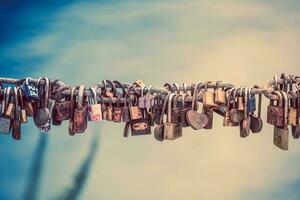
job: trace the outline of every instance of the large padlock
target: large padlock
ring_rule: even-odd
[[[167,110],[168,101],[170,94],[170,92],[165,98],[163,102],[162,109],[160,112],[161,112],[161,115],[159,116],[159,120],[156,127],[155,126],[154,133],[154,138],[159,141],[161,142],[163,141],[165,137],[164,136],[164,123],[163,123],[165,111]]]
[[[29,77],[27,77],[21,88],[24,93],[25,96],[27,100],[32,101],[38,101],[39,99],[39,93],[37,85],[34,83],[32,83],[30,82],[31,78]]]

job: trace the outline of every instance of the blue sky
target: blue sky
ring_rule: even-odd
[[[47,76],[53,79],[58,78],[72,85],[83,83],[88,86],[104,79],[116,79],[126,82],[132,82],[136,79],[142,79],[147,84],[162,85],[167,81],[171,82],[188,83],[209,80],[221,80],[239,85],[252,84],[262,84],[276,74],[284,72],[299,74],[300,30],[300,1],[250,1],[245,0],[233,1],[196,1],[190,0],[172,1],[61,1],[57,4],[52,1],[20,1],[16,0],[1,6],[0,12],[0,76],[17,77],[30,76],[34,77]],[[229,199],[299,199],[300,173],[298,169],[300,149],[299,141],[290,140],[290,150],[286,152],[278,151],[272,144],[272,127],[265,123],[263,132],[243,140],[238,137],[238,130],[221,127],[222,119],[215,117],[215,128],[207,133],[203,131],[196,132],[186,129],[184,137],[171,143],[157,143],[152,137],[122,138],[122,125],[109,123],[91,124],[86,134],[74,137],[67,136],[67,123],[60,127],[54,127],[49,135],[49,141],[40,194],[40,199],[51,199],[59,195],[65,187],[71,185],[74,172],[87,152],[91,135],[101,127],[101,146],[85,189],[81,199]],[[0,178],[0,199],[21,199],[32,155],[40,132],[31,123],[23,127],[22,141],[16,142],[7,136],[2,136],[0,142]]]

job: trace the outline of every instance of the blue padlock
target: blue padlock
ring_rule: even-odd
[[[255,95],[251,95],[251,88],[248,89],[247,109],[248,113],[252,113],[256,111],[256,100]]]
[[[31,101],[35,101],[39,100],[39,93],[37,85],[32,83],[29,83],[30,77],[27,77],[25,80],[25,84],[24,82],[21,88],[26,98]]]

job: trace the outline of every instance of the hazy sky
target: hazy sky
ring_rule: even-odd
[[[175,0],[156,1],[64,1],[54,4],[50,0],[42,4],[38,1],[14,1],[5,4],[0,10],[0,75],[13,77],[34,76],[48,76],[53,79],[58,78],[69,84],[76,85],[83,83],[89,86],[105,79],[116,79],[126,82],[132,82],[136,79],[143,79],[145,84],[159,86],[167,82],[187,83],[210,80],[221,80],[239,85],[263,84],[275,75],[284,72],[299,75],[300,29],[300,1],[259,1]],[[49,140],[40,199],[50,199],[56,197],[72,182],[74,171],[87,153],[93,129],[101,129],[101,139],[100,150],[81,199],[160,199],[164,200],[201,199],[265,199],[300,199],[300,193],[300,146],[299,141],[290,138],[290,150],[286,152],[280,151],[273,145],[272,136],[273,127],[265,123],[262,132],[241,140],[238,128],[223,128],[221,117],[215,116],[213,130],[193,131],[189,129],[184,129],[184,137],[172,142],[159,143],[151,136],[122,138],[123,125],[104,122],[89,126],[89,131],[82,135],[74,137],[68,136],[67,121],[60,127],[54,127],[49,135]],[[27,124],[23,129],[22,141],[16,142],[7,136],[2,136],[0,142],[0,199],[16,199],[21,198],[33,150],[36,144],[38,132],[33,125]],[[266,108],[262,112],[265,119]]]

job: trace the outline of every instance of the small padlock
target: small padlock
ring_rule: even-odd
[[[237,108],[236,98],[237,96],[236,97],[237,90],[235,87],[232,92],[232,107],[229,111],[229,116],[232,122],[233,121],[235,123],[240,123],[242,120],[244,116],[243,112]]]
[[[84,133],[87,127],[87,110],[83,100],[84,90],[84,85],[82,85],[79,87],[78,96],[78,102],[76,107],[73,113],[73,123],[72,132],[75,133]]]
[[[250,114],[251,119],[250,124],[250,128],[253,133],[257,133],[261,131],[263,127],[263,120],[261,118],[261,109],[262,99],[262,95],[260,92],[258,102],[258,114],[257,116],[253,113]]]
[[[57,89],[56,97],[56,100],[54,106],[54,110],[55,108],[56,112],[55,116],[52,117],[56,118],[52,120],[55,120],[60,121],[69,120],[71,116],[71,112],[72,103],[71,99],[64,98],[63,102],[62,99],[63,99],[62,94],[63,92],[68,89],[72,89],[70,87],[66,87],[64,86]]]
[[[45,77],[46,78],[40,78],[38,82],[39,90],[41,92],[40,97],[40,103],[39,107],[35,112],[35,114],[33,118],[34,120],[35,125],[39,127],[40,126],[46,124],[51,116],[50,110],[48,106],[49,102],[50,85],[50,81],[49,79]],[[41,81],[45,81],[45,85],[44,88],[41,84]]]
[[[239,96],[237,98],[237,109],[240,111],[244,111],[244,100],[245,100],[243,96],[242,95],[242,91],[246,88],[242,87],[238,90],[239,92]]]
[[[89,116],[90,121],[95,121],[93,122],[100,121],[102,120],[102,108],[101,104],[98,103],[97,97],[97,93],[95,88],[93,87],[90,88],[90,89],[93,95],[93,104],[91,104],[88,106]]]
[[[216,83],[216,87],[214,92],[215,94],[215,103],[219,105],[225,105],[226,103],[226,93],[224,89],[224,88],[219,87],[219,85],[221,82],[222,81],[217,81]]]
[[[249,95],[250,91],[248,87],[247,87],[243,90],[245,91],[244,94],[244,98],[245,100],[244,105],[245,103],[244,108],[244,115],[243,119],[240,123],[240,137],[244,138],[248,136],[249,136],[250,132],[250,128],[251,118],[250,119],[249,114],[247,106],[249,104],[247,104],[249,99]]]
[[[279,91],[273,91],[272,94],[277,95],[278,99],[276,105],[275,104],[274,100],[270,100],[270,103],[267,108],[267,123],[278,126],[282,127],[284,124],[284,107],[282,101],[282,97]]]
[[[168,108],[167,113],[168,111],[167,117],[167,121],[164,125],[164,139],[169,140],[173,140],[178,138],[182,136],[182,126],[181,128],[180,123],[172,123],[172,116],[171,112],[172,106],[172,100],[175,94],[174,95],[173,93],[169,95],[168,100]]]
[[[215,93],[214,93],[210,91],[208,91],[208,84],[212,82],[206,82],[205,85],[205,89],[203,93],[202,100],[203,98],[203,104],[207,107],[217,107],[217,104],[215,102]]]
[[[290,105],[288,107],[288,125],[295,126],[297,126],[298,123],[296,122],[300,119],[298,119],[297,108],[297,98],[296,94],[292,91],[288,91],[290,92],[288,93],[291,97],[290,102],[289,101]]]
[[[278,97],[279,96],[283,97],[283,104],[284,108],[283,110],[284,122],[283,126],[276,126],[275,124],[274,128],[273,143],[279,148],[283,150],[288,150],[289,140],[289,131],[287,127],[287,122],[288,124],[287,117],[288,99],[286,93],[283,91],[277,92],[279,91],[274,91],[281,94],[279,95],[278,93]]]
[[[192,110],[188,111],[186,115],[186,118],[188,122],[189,126],[191,126],[194,130],[198,130],[206,126],[208,122],[208,119],[206,115],[202,113],[198,113],[196,107],[196,97],[198,93],[198,89],[201,84],[202,83],[198,83],[196,88],[194,91],[192,102]],[[208,105],[203,103],[204,106]]]
[[[39,99],[39,92],[36,84],[32,83],[30,83],[31,78],[29,77],[27,77],[21,88],[24,93],[27,100],[32,101],[38,101]]]
[[[11,89],[9,86],[7,89],[7,94],[6,99],[7,105],[5,109],[5,114],[3,115],[7,118],[13,119],[14,112],[15,110],[15,106],[14,102],[15,100],[14,96],[9,93],[11,93]]]
[[[10,118],[6,118],[4,115],[6,108],[6,103],[9,99],[10,87],[8,92],[8,88],[5,88],[4,91],[4,95],[2,101],[2,106],[0,120],[0,133],[5,134],[9,134],[11,129],[11,120]]]
[[[247,100],[247,107],[248,113],[252,113],[256,111],[256,102],[255,95],[252,95],[251,92],[252,89],[253,88],[249,87],[249,94],[250,92],[249,97]]]
[[[23,96],[22,91],[19,87],[18,89],[18,94],[19,100],[20,110],[21,108],[20,112],[20,116],[19,119],[21,123],[27,123],[28,121],[26,110],[24,106]]]
[[[235,122],[231,120],[229,110],[230,112],[231,106],[231,97],[233,101],[235,104],[234,100],[235,101],[233,94],[234,91],[235,93],[235,88],[232,88],[228,90],[227,95],[227,102],[226,109],[224,109],[224,113],[223,126],[238,126],[239,124],[239,122]]]
[[[122,107],[120,105],[120,97],[118,97],[117,100],[117,105],[118,106],[114,107],[113,114],[113,121],[118,123],[122,122]]]
[[[128,99],[126,95],[124,98],[124,105],[122,109],[122,121],[125,122],[129,122],[131,121],[130,116],[129,108],[128,105],[128,101],[127,103]]]

